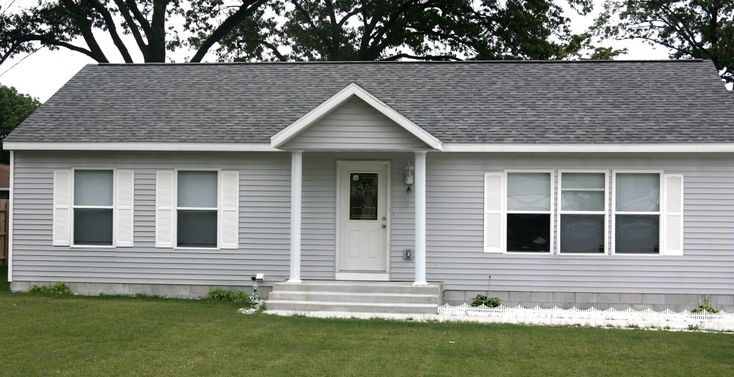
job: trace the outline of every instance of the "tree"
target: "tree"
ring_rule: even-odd
[[[119,54],[126,63],[134,62],[130,48],[138,48],[145,62],[166,62],[166,52],[184,46],[197,45],[192,61],[200,62],[212,46],[236,28],[239,32],[247,32],[241,25],[257,25],[251,20],[259,15],[258,11],[266,4],[267,0],[240,0],[230,3],[220,0],[194,0],[185,2],[181,0],[39,0],[39,6],[8,14],[0,8],[0,64],[16,54],[32,52],[41,48],[57,49],[63,47],[86,55],[98,62],[109,62],[110,58],[101,48],[98,40],[100,31],[105,33],[113,42]],[[123,35],[131,35],[135,43],[124,42]],[[180,25],[185,18],[182,29],[171,23],[172,18]]]
[[[40,102],[36,99],[24,94],[18,92],[15,88],[2,85],[0,85],[0,151],[2,146],[2,140],[18,125],[40,106]],[[6,152],[2,150],[3,159],[4,163],[8,161],[8,157]]]
[[[270,35],[260,35],[254,41],[252,33],[233,33],[221,40],[217,53],[222,60],[396,60],[404,58],[423,60],[496,59],[560,59],[581,56],[582,50],[592,50],[592,57],[613,57],[621,51],[606,49],[597,49],[590,45],[590,34],[572,35],[568,27],[569,20],[564,16],[561,8],[552,1],[540,0],[523,1],[517,0],[484,0],[480,2],[468,0],[278,0],[271,4],[273,11],[264,30],[270,30]],[[570,0],[583,13],[589,12],[591,4],[588,0]]]
[[[713,62],[725,81],[733,82],[734,54],[734,0],[607,0],[602,13],[596,21],[595,29],[597,34],[606,37],[620,39],[640,39],[669,49],[671,58],[692,58],[709,59]]]

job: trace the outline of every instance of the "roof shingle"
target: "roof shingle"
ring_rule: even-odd
[[[587,62],[331,63],[167,64],[106,64],[86,66],[12,133],[5,140],[16,142],[177,142],[266,143],[275,134],[351,83],[356,83],[445,143],[593,143],[734,143],[734,98],[722,85],[711,61],[616,61],[611,62]]]

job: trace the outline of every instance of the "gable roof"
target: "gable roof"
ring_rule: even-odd
[[[271,146],[277,148],[282,146],[306,129],[344,103],[355,97],[360,99],[410,133],[424,143],[434,149],[442,149],[442,143],[437,139],[404,116],[365,90],[355,83],[351,83],[343,89],[288,126],[271,137]]]
[[[270,138],[308,113],[353,82],[441,142],[457,144],[621,144],[672,143],[734,143],[734,97],[723,88],[711,61],[686,61],[475,62],[441,63],[412,62],[189,64],[103,64],[86,66],[13,132],[7,137],[6,142],[176,143],[270,143]]]

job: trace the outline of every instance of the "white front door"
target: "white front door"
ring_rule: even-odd
[[[339,161],[337,169],[337,257],[337,265],[336,278],[346,280],[388,280],[388,212],[389,162],[359,161]]]

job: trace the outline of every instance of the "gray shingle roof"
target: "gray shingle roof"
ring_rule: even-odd
[[[707,61],[665,61],[645,62],[600,62],[324,63],[180,64],[87,65],[9,136],[7,141],[66,142],[202,142],[235,143],[269,142],[270,137],[351,83],[356,83],[444,142],[469,143],[734,143],[734,96],[725,90],[712,63]]]

